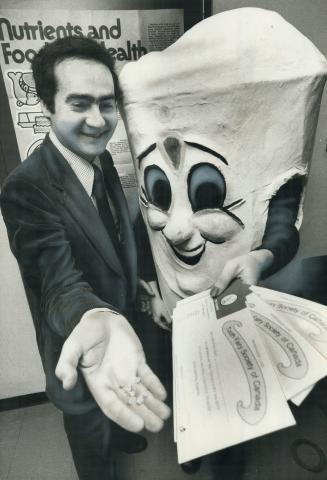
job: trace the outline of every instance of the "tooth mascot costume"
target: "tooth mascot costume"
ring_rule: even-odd
[[[244,8],[215,15],[199,23],[166,50],[146,55],[136,62],[125,65],[120,75],[122,94],[121,105],[138,179],[141,210],[148,232],[162,295],[171,312],[178,299],[211,287],[216,281],[227,263],[238,257],[263,249],[272,250],[274,258],[271,272],[286,264],[296,252],[291,245],[298,240],[298,228],[301,222],[303,191],[308,171],[322,92],[327,71],[327,61],[310,41],[275,12],[254,8]],[[300,409],[294,409],[297,425],[225,450],[212,458],[217,471],[213,478],[259,480],[293,479],[306,480],[327,478],[327,407],[322,395],[317,402],[316,388]]]
[[[171,311],[178,299],[211,287],[214,283],[228,260],[262,247],[266,228],[270,202],[287,183],[298,178],[304,185],[308,171],[319,108],[327,67],[326,60],[311,42],[275,12],[253,8],[243,8],[215,15],[199,23],[166,50],[148,54],[136,62],[125,65],[120,75],[120,85],[123,93],[122,108],[138,179],[141,210],[146,224],[162,295]],[[301,194],[293,224],[300,225],[303,194]]]

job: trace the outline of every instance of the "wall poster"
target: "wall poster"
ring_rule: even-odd
[[[84,11],[44,10],[0,10],[0,62],[20,154],[22,160],[32,153],[42,142],[50,127],[49,120],[42,114],[30,67],[30,63],[35,53],[44,43],[68,36],[86,36],[100,41],[115,58],[118,74],[125,63],[136,60],[150,51],[163,50],[183,34],[183,9],[145,10],[106,10]],[[108,148],[112,155],[130,205],[134,203],[133,198],[136,182],[123,121],[119,117],[119,122],[114,135],[108,144]]]

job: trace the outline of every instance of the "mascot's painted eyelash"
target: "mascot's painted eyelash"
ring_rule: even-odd
[[[233,208],[237,206],[239,206],[244,203],[245,203],[245,200],[241,199],[239,199],[233,202],[229,205],[223,208],[229,209]]]
[[[245,227],[245,226],[241,219],[234,214],[233,212],[229,211],[230,206],[228,207],[219,207],[219,209],[223,211],[223,212],[227,214],[241,226],[243,230]],[[243,200],[241,199],[237,201],[238,204],[242,202]],[[235,206],[235,203],[237,202],[233,202],[232,206]]]
[[[220,207],[222,211],[223,211],[236,221],[244,230],[245,226],[241,219],[234,214],[234,213],[229,210],[246,202],[244,201],[246,200],[240,199],[233,202],[229,205],[225,207]]]

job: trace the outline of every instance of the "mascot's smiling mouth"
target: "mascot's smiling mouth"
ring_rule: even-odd
[[[167,239],[163,233],[164,237],[178,259],[188,265],[193,266],[197,264],[200,260],[202,256],[205,251],[207,239],[205,239],[205,242],[201,245],[192,249],[188,250],[184,250],[178,249],[170,243]],[[225,243],[226,239],[221,239],[211,243],[220,244]],[[192,252],[196,252],[192,256]]]
[[[179,251],[168,242],[177,258],[188,265],[192,266],[197,264],[200,260],[205,250],[206,243],[205,243],[201,246],[201,250],[197,253],[193,255],[184,255]],[[196,247],[196,248],[189,251],[187,252],[190,253],[193,251],[198,251],[200,247]]]

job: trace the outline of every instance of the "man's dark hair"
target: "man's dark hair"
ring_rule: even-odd
[[[55,110],[54,101],[54,97],[58,89],[58,87],[54,72],[54,67],[67,58],[72,58],[90,60],[96,61],[106,66],[112,74],[116,97],[118,94],[118,80],[114,68],[115,61],[105,48],[94,40],[86,37],[65,37],[43,46],[35,56],[32,62],[32,67],[37,94],[52,114]]]

